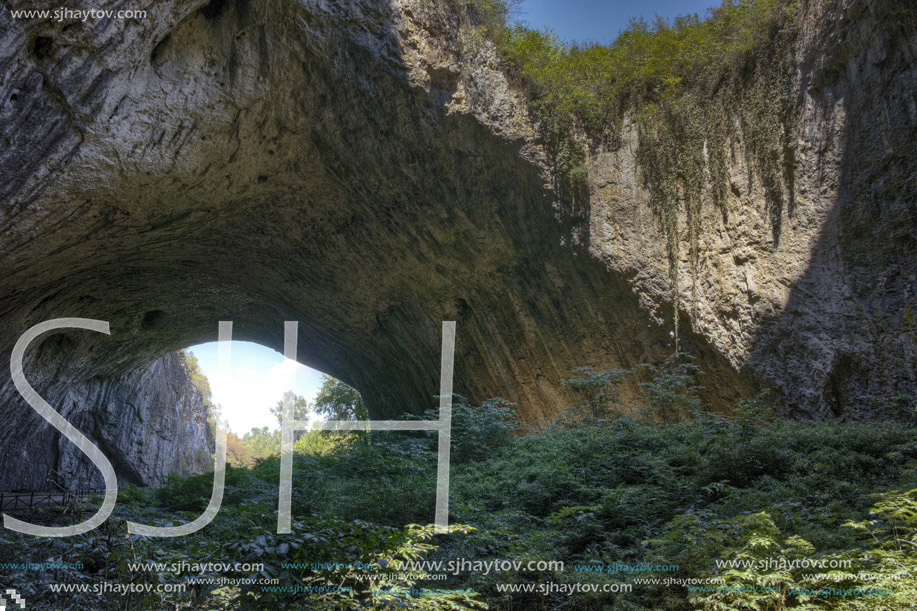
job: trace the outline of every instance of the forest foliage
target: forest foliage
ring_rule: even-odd
[[[280,460],[275,454],[257,461],[252,468],[228,468],[223,507],[212,524],[195,535],[170,540],[125,536],[124,519],[163,525],[189,521],[201,513],[210,495],[212,476],[174,477],[158,491],[122,487],[115,516],[98,530],[71,540],[30,538],[3,530],[0,545],[9,555],[82,561],[83,568],[28,573],[5,571],[4,583],[28,583],[27,598],[63,609],[178,609],[183,608],[240,609],[294,608],[305,603],[312,609],[532,609],[646,611],[665,609],[760,611],[775,609],[899,610],[917,596],[917,414],[894,411],[880,421],[793,422],[774,415],[767,393],[742,400],[731,416],[710,412],[700,398],[698,372],[682,359],[625,370],[578,369],[560,384],[576,392],[568,410],[535,432],[521,429],[509,403],[495,398],[478,405],[455,396],[449,535],[432,534],[437,460],[437,435],[426,432],[380,432],[339,444],[325,452],[297,451],[293,466],[294,535],[275,534]],[[219,573],[127,568],[133,562],[227,561],[264,563],[251,578],[276,578],[284,585],[317,588],[310,594],[254,585],[222,586],[193,585],[185,594],[111,596],[51,593],[50,582],[193,583],[193,579],[222,577]],[[533,572],[461,572],[433,581],[430,571],[402,572],[397,562],[410,559],[447,560],[459,558],[481,561],[504,559],[563,560],[565,569]],[[546,583],[628,584],[633,590],[614,594],[504,593],[498,586]],[[849,562],[842,568],[822,571],[769,563],[812,559]],[[614,566],[677,565],[677,573],[602,571]],[[615,390],[630,377],[643,389],[636,401],[624,402]],[[314,562],[363,563],[368,567],[327,570],[306,567]],[[706,591],[666,580],[668,576],[717,584]],[[423,588],[452,592],[443,596],[409,596]]]

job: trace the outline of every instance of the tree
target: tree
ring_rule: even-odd
[[[283,411],[284,404],[292,403],[293,407],[293,419],[297,421],[304,421],[308,419],[309,413],[309,407],[308,402],[304,397],[296,395],[293,391],[288,390],[284,394],[282,399],[270,411],[276,417],[278,424],[282,425]]]
[[[592,367],[584,366],[573,370],[573,377],[566,379],[561,382],[564,388],[572,392],[580,400],[570,405],[580,417],[598,419],[609,416],[617,406],[619,394],[619,388],[629,374],[626,370],[618,369],[609,369],[596,372]]]
[[[252,458],[256,460],[275,455],[279,455],[280,451],[281,441],[280,430],[270,431],[267,426],[260,428],[253,428],[242,437],[242,444],[249,449]]]
[[[369,420],[369,415],[359,391],[343,382],[326,375],[322,375],[322,384],[313,406],[314,411],[325,416],[331,420]]]
[[[301,437],[294,443],[294,452],[304,455],[321,456],[327,456],[332,454],[351,445],[357,437],[354,433],[346,433],[321,430],[312,430],[303,433]]]
[[[193,386],[198,390],[205,405],[209,406],[212,400],[212,391],[208,379],[201,370],[198,360],[194,354],[186,351],[180,352],[183,363]]]
[[[651,377],[649,381],[638,384],[645,389],[647,408],[650,414],[663,423],[674,423],[699,414],[702,408],[702,402],[699,395],[700,389],[696,381],[700,368],[685,359],[691,358],[686,355],[672,355],[660,365],[642,364],[635,369],[648,373]]]
[[[222,406],[213,402],[212,390],[208,379],[201,369],[197,358],[193,353],[182,350],[180,354],[185,370],[193,387],[198,391],[206,414],[206,422],[208,439],[212,441],[216,438],[216,430],[221,423],[227,429],[229,425],[222,420]]]
[[[227,464],[232,467],[243,468],[249,468],[255,465],[251,450],[245,446],[236,434],[230,431],[227,435]]]

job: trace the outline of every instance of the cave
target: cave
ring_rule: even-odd
[[[22,17],[34,2],[13,0],[0,11],[0,354],[11,365],[0,369],[0,559],[3,596],[24,608],[376,608],[380,606],[653,609],[678,606],[753,607],[775,582],[774,604],[803,606],[826,581],[803,572],[807,556],[845,569],[818,605],[838,609],[869,588],[888,609],[914,600],[917,584],[902,577],[902,546],[917,530],[917,520],[899,518],[914,506],[917,442],[917,4],[900,0],[729,1],[698,15],[632,22],[614,39],[559,38],[514,21],[512,0],[160,0],[119,0],[81,20],[79,10]],[[549,3],[557,28],[569,14],[592,35],[612,29],[595,2]],[[308,386],[285,374],[299,366],[275,354],[240,365],[254,345],[232,346],[234,371],[224,367],[227,324],[236,342],[251,342],[311,367]],[[24,530],[15,526],[81,523],[101,502],[106,520],[90,532]],[[798,566],[736,573],[735,562],[791,556]],[[642,572],[668,574],[666,588],[639,588]],[[603,8],[632,16],[645,8],[636,0]],[[704,595],[686,583],[725,583]]]
[[[852,76],[833,71],[822,41],[845,22],[826,7],[809,7],[814,28],[798,41],[798,111],[791,199],[775,219],[740,132],[734,135],[727,174],[730,213],[704,206],[698,225],[704,248],[692,264],[683,248],[679,265],[701,271],[672,285],[664,232],[641,179],[636,128],[625,120],[612,142],[585,148],[586,182],[572,189],[558,173],[524,93],[508,76],[493,45],[468,42],[468,16],[443,3],[373,0],[321,4],[267,0],[169,1],[150,6],[145,18],[113,31],[101,22],[16,21],[4,24],[0,173],[0,354],[8,355],[21,334],[43,321],[72,316],[109,322],[110,336],[72,329],[43,337],[26,354],[25,373],[46,400],[116,446],[118,432],[150,411],[149,396],[171,396],[197,418],[197,400],[185,395],[175,350],[216,339],[218,321],[233,320],[234,338],[282,349],[284,321],[299,321],[298,360],[358,388],[376,420],[420,413],[436,405],[441,322],[456,321],[455,391],[473,401],[505,397],[528,424],[548,421],[570,401],[559,384],[576,366],[622,367],[661,362],[679,347],[700,367],[706,402],[719,412],[765,385],[776,389],[783,413],[822,419],[839,413],[837,399],[913,391],[913,338],[904,306],[913,301],[913,222],[904,217],[912,198],[912,162],[875,148],[878,140],[856,131],[874,101],[858,83],[880,84],[885,99],[911,95],[907,43],[893,25],[860,45]],[[9,425],[0,432],[0,490],[33,486],[48,468],[78,462],[79,456],[24,403],[6,371],[0,374],[0,415]],[[865,228],[896,237],[885,244],[896,264],[866,256],[844,262],[833,255],[838,240],[846,249]],[[851,349],[876,356],[838,392],[827,379],[837,356]],[[877,221],[851,213],[855,183],[888,186],[871,196],[891,213]],[[887,101],[889,122],[876,127],[888,142],[905,143],[915,129],[905,107]],[[161,480],[163,466],[126,477],[144,484]],[[157,422],[142,429],[155,437]]]
[[[110,337],[80,330],[60,331],[26,354],[27,378],[52,405],[80,396],[89,405],[100,397],[87,389],[132,381],[181,347],[215,339],[219,320],[233,320],[236,338],[281,349],[284,320],[299,320],[299,361],[359,388],[374,418],[391,418],[433,407],[438,381],[439,330],[443,320],[457,321],[456,392],[478,401],[497,395],[513,401],[526,421],[546,419],[565,402],[558,381],[580,364],[623,367],[664,358],[674,346],[670,327],[644,309],[628,280],[588,254],[582,220],[569,215],[570,203],[558,198],[529,127],[506,121],[507,113],[525,113],[522,98],[482,56],[477,76],[457,64],[455,40],[422,51],[412,47],[417,24],[448,26],[449,13],[434,7],[420,20],[383,2],[344,4],[332,14],[284,1],[239,1],[197,11],[191,3],[162,3],[150,8],[155,28],[133,28],[122,39],[81,28],[31,33],[56,41],[42,46],[46,71],[36,78],[34,59],[25,58],[5,84],[18,92],[5,106],[18,117],[4,122],[5,138],[14,143],[0,154],[4,177],[0,345],[7,356],[18,337],[33,325],[56,318],[77,317],[110,322]],[[2,432],[5,465],[23,448],[40,454],[52,432],[23,404],[5,372],[0,384],[3,418],[18,423]],[[684,331],[683,341],[706,369],[725,381],[717,402],[751,384],[701,338]],[[8,476],[7,487],[17,488],[39,475]]]

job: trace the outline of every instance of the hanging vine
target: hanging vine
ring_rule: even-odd
[[[587,148],[617,141],[625,115],[634,118],[638,131],[638,162],[650,202],[664,236],[674,310],[675,339],[678,346],[680,242],[688,242],[692,303],[697,289],[702,213],[705,201],[710,201],[728,221],[730,144],[744,138],[747,159],[766,195],[777,241],[785,203],[793,201],[794,114],[798,108],[793,96],[792,51],[797,29],[798,0],[726,0],[704,20],[692,14],[672,21],[635,22],[610,45],[567,43],[548,31],[538,32],[519,25],[506,26],[506,3],[499,0],[451,0],[477,13],[491,40],[495,42],[509,72],[529,97],[558,180],[558,192],[569,204],[571,222],[583,215],[580,210],[588,196]],[[680,214],[685,216],[684,235],[679,235]]]

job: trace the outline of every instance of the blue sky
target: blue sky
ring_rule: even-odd
[[[611,42],[628,24],[631,18],[644,18],[651,21],[657,13],[668,20],[680,15],[698,13],[703,17],[709,7],[720,5],[721,0],[523,0],[513,20],[525,22],[530,28],[539,29],[550,28],[561,37],[570,41],[583,41],[592,40],[603,43]]]
[[[210,381],[215,401],[223,407],[223,415],[233,431],[240,435],[255,427],[268,426],[275,429],[277,424],[269,409],[278,402],[285,390],[292,390],[312,401],[320,385],[321,373],[285,359],[280,353],[251,342],[232,342],[231,375],[224,379],[217,374],[217,344],[213,342],[196,346],[188,349],[196,355],[203,371]],[[628,24],[632,17],[651,20],[658,14],[667,19],[690,13],[705,15],[708,7],[720,4],[718,0],[524,0],[512,18],[536,29],[549,28],[568,41],[584,41],[611,42]]]

